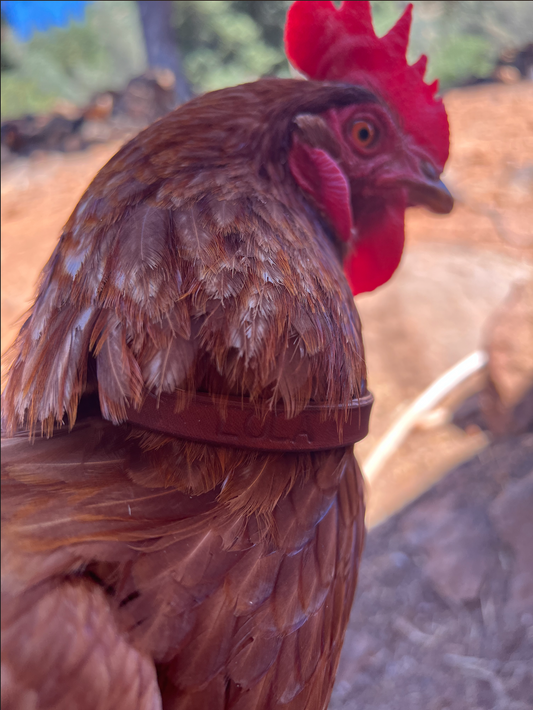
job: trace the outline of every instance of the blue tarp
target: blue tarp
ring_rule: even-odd
[[[18,38],[22,41],[29,41],[34,31],[45,31],[51,27],[66,27],[71,20],[84,21],[85,6],[89,4],[88,0],[52,0],[48,1],[34,0],[1,0],[1,9],[8,23]]]

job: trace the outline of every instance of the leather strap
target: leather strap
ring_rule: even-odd
[[[128,421],[154,431],[197,442],[263,451],[293,452],[317,451],[349,446],[362,439],[367,435],[373,396],[367,391],[362,397],[351,402],[345,415],[343,405],[337,408],[338,418],[325,405],[310,404],[296,417],[287,420],[284,414],[270,411],[257,415],[257,407],[246,398],[228,397],[223,406],[216,407],[210,395],[197,393],[184,411],[176,413],[176,395],[162,394],[159,399],[154,395],[149,395],[139,411],[129,407],[127,411]],[[329,415],[324,419],[324,412],[329,410]]]

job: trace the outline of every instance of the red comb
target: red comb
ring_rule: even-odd
[[[296,0],[289,9],[285,33],[286,54],[293,65],[311,79],[344,82],[366,87],[383,97],[397,112],[405,128],[428,152],[442,170],[449,154],[449,130],[447,116],[441,99],[434,97],[439,85],[437,81],[429,85],[423,81],[427,60],[424,55],[413,65],[407,65],[406,55],[412,14],[412,4],[408,6],[398,21],[384,37],[378,39],[373,28],[369,1],[347,0],[337,10],[332,2],[320,0]]]

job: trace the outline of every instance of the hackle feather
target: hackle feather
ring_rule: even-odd
[[[40,283],[37,299],[12,350],[13,363],[4,393],[3,422],[11,437],[3,441],[5,689],[5,699],[38,698],[40,710],[78,706],[81,710],[187,708],[321,710],[329,698],[355,586],[364,533],[362,479],[350,449],[308,454],[270,454],[191,443],[136,428],[125,421],[127,406],[140,406],[147,393],[175,393],[178,409],[194,391],[210,392],[222,408],[225,395],[243,395],[296,415],[311,399],[332,408],[348,403],[364,389],[366,373],[358,318],[332,236],[293,182],[286,164],[295,119],[369,98],[365,91],[305,82],[268,80],[200,97],[148,129],[121,150],[96,177],[70,218]],[[52,438],[27,439],[40,430]]]

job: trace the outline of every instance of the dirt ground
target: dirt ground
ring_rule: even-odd
[[[356,597],[329,710],[531,710],[533,703],[533,433],[492,443],[485,451],[459,466],[416,502],[370,532],[363,557]]]
[[[527,527],[532,519],[531,473],[533,456],[531,437],[494,443],[476,426],[463,431],[450,423],[451,412],[432,427],[429,420],[410,435],[380,473],[368,493],[368,526],[390,519],[370,532],[361,571],[361,579],[331,707],[349,709],[522,710],[533,707],[533,682],[527,661],[533,657],[533,584],[524,569],[533,534]],[[400,269],[389,284],[357,301],[363,321],[370,386],[376,398],[369,437],[356,448],[363,463],[382,436],[411,401],[446,370],[486,342],[492,315],[515,283],[530,279],[533,267],[533,84],[525,81],[515,85],[489,85],[452,91],[444,97],[451,123],[452,153],[443,178],[458,202],[451,216],[437,217],[416,209],[407,215],[407,249]],[[17,330],[15,323],[29,306],[39,273],[54,246],[62,227],[91,178],[116,151],[120,143],[94,146],[83,153],[35,155],[6,165],[2,172],[2,352],[10,344]],[[523,526],[511,531],[502,512],[507,504],[511,520],[521,520],[509,499],[528,501]],[[437,486],[395,516],[397,512],[441,479]]]

